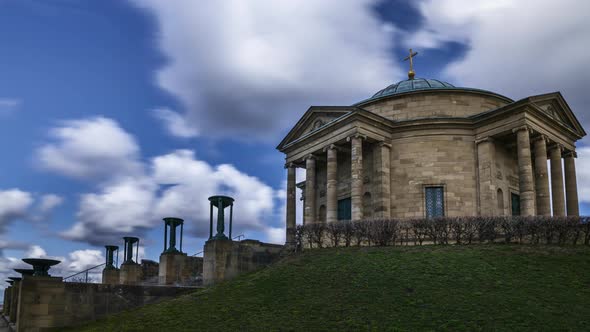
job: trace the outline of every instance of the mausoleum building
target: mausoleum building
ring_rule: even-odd
[[[587,135],[562,95],[556,92],[532,96],[516,101],[497,93],[473,88],[457,87],[449,83],[433,79],[415,78],[411,68],[408,79],[388,86],[368,98],[351,106],[311,106],[276,148],[286,155],[287,181],[287,242],[293,242],[296,216],[296,187],[302,188],[304,205],[303,218],[305,223],[382,218],[513,215],[579,215],[575,163],[576,153],[575,142]],[[306,178],[302,181],[295,176],[297,167],[306,168]]]

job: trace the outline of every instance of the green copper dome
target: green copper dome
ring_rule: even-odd
[[[418,90],[446,89],[451,88],[455,88],[455,86],[449,83],[433,79],[416,78],[406,80],[390,85],[374,94],[371,99],[392,95],[404,92],[408,92]]]
[[[390,85],[374,94],[373,96],[357,103],[353,106],[360,106],[383,98],[417,92],[424,92],[440,90],[444,90],[448,91],[450,90],[491,95],[498,97],[507,101],[508,102],[513,102],[512,99],[490,91],[478,89],[462,87],[457,87],[449,83],[435,79],[415,78],[401,81]]]

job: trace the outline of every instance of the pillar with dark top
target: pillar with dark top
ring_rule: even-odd
[[[566,216],[565,205],[564,185],[563,178],[562,157],[562,153],[563,149],[561,145],[555,144],[549,150],[551,170],[551,188],[552,196],[553,216]]]
[[[522,216],[531,216],[535,214],[535,204],[533,176],[530,141],[530,128],[527,126],[523,126],[513,130],[517,135],[517,150],[518,160],[519,180],[520,202],[520,212]]]
[[[577,155],[575,151],[569,151],[564,155],[565,177],[565,183],[567,214],[569,216],[579,216],[579,205],[578,198],[577,183],[575,163],[575,159]]]
[[[534,172],[535,176],[536,195],[537,215],[550,216],[551,214],[551,208],[547,162],[547,139],[543,134],[534,139],[533,144],[534,144],[535,166]]]

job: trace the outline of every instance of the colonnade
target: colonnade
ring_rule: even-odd
[[[318,151],[305,157],[306,178],[305,182],[304,219],[306,223],[317,222],[316,191],[317,186],[316,179],[316,163],[319,155],[323,153],[326,157],[326,172],[327,176],[326,187],[326,222],[333,222],[338,220],[338,157],[342,150],[337,144],[331,144]],[[371,207],[375,212],[374,217],[390,218],[390,187],[389,183],[390,145],[384,142],[372,142],[374,159],[373,190],[373,202]],[[350,193],[351,205],[351,220],[361,220],[363,216],[363,197],[365,190],[363,181],[366,172],[371,170],[365,170],[363,166],[363,144],[368,139],[364,136],[356,134],[348,137],[345,144],[350,144],[351,180],[351,189]],[[287,243],[293,243],[295,238],[296,216],[296,168],[295,164],[288,164],[287,169],[287,217],[286,221],[287,231]]]
[[[533,143],[535,165],[533,170],[531,154],[531,129],[526,125],[513,130],[517,136],[517,146],[521,215],[525,216],[536,215],[551,215],[551,204],[553,208],[553,216],[575,216],[579,215],[575,162],[576,155],[575,151],[564,151],[564,147],[558,143],[552,142],[544,135],[538,135],[532,139]],[[547,164],[547,155],[549,156],[550,164],[551,183],[549,183]],[[562,165],[562,159],[564,159],[565,171]],[[551,192],[549,189],[551,184]]]

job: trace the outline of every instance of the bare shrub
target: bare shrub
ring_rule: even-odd
[[[339,222],[331,222],[326,225],[326,231],[327,235],[330,240],[333,247],[337,247],[340,245],[340,241],[343,235],[343,223]]]
[[[354,230],[353,224],[349,221],[345,221],[341,222],[343,226],[342,229],[342,234],[346,248],[350,246],[355,235]]]

